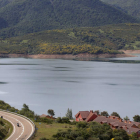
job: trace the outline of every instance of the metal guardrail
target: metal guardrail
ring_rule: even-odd
[[[20,116],[26,119],[32,123],[34,127],[34,132],[32,134],[27,140],[31,140],[29,139],[35,134],[36,128],[35,124],[32,122],[33,121],[28,118],[24,116],[14,112],[12,112],[5,110],[0,109],[0,111],[6,112]]]

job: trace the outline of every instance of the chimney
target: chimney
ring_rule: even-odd
[[[125,120],[124,123],[127,123],[127,120]]]
[[[119,120],[121,118],[118,117],[115,119]]]
[[[93,113],[93,110],[90,110],[91,113]]]
[[[121,118],[120,121],[121,122],[123,122]]]

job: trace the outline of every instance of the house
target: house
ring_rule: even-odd
[[[97,113],[92,111],[93,110],[89,111],[80,111],[75,115],[76,119],[76,121],[84,121],[88,122],[92,121],[97,122],[101,124],[107,123],[105,124],[111,125],[109,126],[113,129],[124,129],[128,134],[132,134],[132,132],[138,133],[137,134],[137,136],[140,137],[140,123],[131,121],[130,120],[126,121],[118,117],[114,116],[109,116],[109,117],[97,115]]]
[[[52,120],[57,119],[52,116],[46,115],[47,114],[43,114],[39,117],[42,118],[54,119]]]
[[[76,117],[76,121],[85,121],[89,114],[89,111],[80,111],[74,116]]]
[[[84,121],[88,122],[93,120],[98,116],[97,113],[93,112],[93,110],[89,110],[91,111],[80,111],[75,115],[76,119],[76,121]]]

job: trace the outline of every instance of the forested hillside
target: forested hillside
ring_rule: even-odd
[[[131,22],[137,22],[137,20],[115,8],[104,3],[99,0],[45,0],[0,0],[0,36],[7,37],[16,36],[39,31],[57,29],[62,29],[78,27],[90,27],[102,25]]]
[[[140,49],[140,24],[132,24],[128,23],[130,24],[118,24],[110,25],[95,27],[88,27],[76,28],[64,30],[52,30],[44,31],[36,33],[32,33],[24,36],[14,37],[0,40],[0,53],[3,54],[15,53],[18,54],[72,54],[87,53],[92,54],[113,53],[118,53],[117,49],[118,50],[123,49]]]
[[[1,8],[12,2],[14,0],[0,0],[0,8]]]
[[[140,0],[103,0],[101,1],[106,2],[110,4],[123,11],[134,17],[140,18]]]

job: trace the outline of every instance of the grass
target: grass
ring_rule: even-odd
[[[11,123],[6,120],[0,118],[0,121],[1,119],[4,123],[5,124],[4,127],[8,133],[7,134],[5,138],[2,140],[5,140],[11,135],[13,131],[13,127]]]
[[[60,130],[65,130],[70,128],[73,129],[76,127],[73,125],[66,124],[56,123],[50,124],[40,123],[36,122],[38,123],[35,122],[35,124],[38,129],[36,133],[34,138],[32,139],[34,140],[38,140],[43,137],[47,138],[48,139],[49,139]]]

